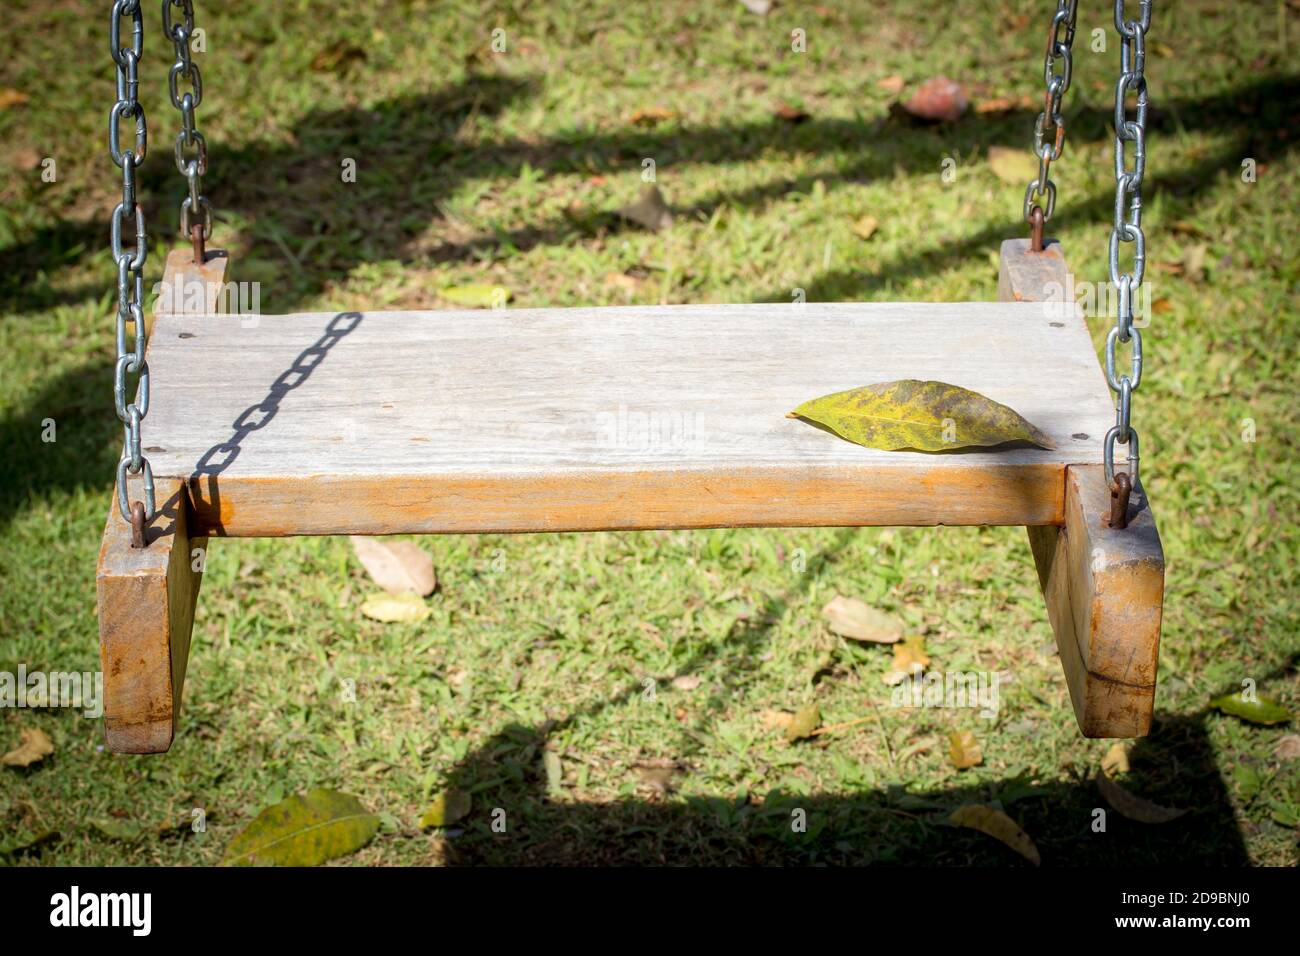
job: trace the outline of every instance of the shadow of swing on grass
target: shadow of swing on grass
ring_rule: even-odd
[[[1046,867],[1248,866],[1251,862],[1206,729],[1208,708],[1189,715],[1157,716],[1151,735],[1135,741],[1128,755],[1133,770],[1119,781],[1124,788],[1156,804],[1188,811],[1180,818],[1157,825],[1128,820],[1108,805],[1091,777],[1097,768],[1078,768],[1075,781],[1042,784],[1024,775],[937,790],[909,790],[897,784],[875,785],[854,792],[794,794],[773,789],[761,794],[677,798],[663,793],[593,803],[550,795],[541,756],[554,732],[603,706],[626,703],[641,690],[633,687],[605,704],[536,726],[508,723],[448,774],[447,786],[471,793],[474,808],[437,850],[439,861],[449,865],[813,865],[1029,865],[1017,854],[988,836],[950,824],[951,811],[967,803],[991,804],[1005,810],[1032,838]],[[494,810],[504,810],[506,833],[493,831]],[[1094,831],[1099,809],[1105,811],[1105,832]],[[690,753],[675,759],[689,773]],[[804,832],[795,832],[796,813],[807,824]],[[1295,658],[1269,677],[1295,669]],[[836,746],[824,741],[791,746]]]

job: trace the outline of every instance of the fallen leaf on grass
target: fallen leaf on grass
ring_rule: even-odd
[[[786,103],[781,103],[774,112],[776,117],[793,125],[801,124],[811,118],[809,113],[799,108]]]
[[[562,790],[563,770],[562,762],[559,754],[551,750],[544,750],[543,755],[543,767],[546,777],[548,791],[554,793]]]
[[[1018,96],[1000,96],[977,100],[974,105],[974,111],[978,114],[984,115],[1006,113],[1033,108],[1037,102],[1036,98],[1028,95]]]
[[[939,739],[933,736],[927,736],[916,741],[901,750],[896,757],[896,763],[900,766],[909,759],[920,754],[928,752],[938,745]]]
[[[634,202],[617,210],[620,217],[650,231],[659,231],[672,225],[674,219],[662,193],[656,185],[651,184],[644,187],[638,199]]]
[[[369,595],[363,602],[360,609],[364,616],[377,621],[387,623],[423,621],[431,612],[428,606],[419,595],[409,592],[399,594],[393,595],[385,593]]]
[[[837,595],[821,610],[832,631],[848,639],[867,642],[892,644],[900,640],[903,632],[903,622],[872,607],[860,599]]]
[[[1300,757],[1300,735],[1287,735],[1279,739],[1273,751],[1274,755],[1282,760],[1294,760]]]
[[[903,109],[912,116],[929,121],[944,122],[955,121],[964,114],[969,104],[969,100],[965,91],[961,85],[945,76],[939,75],[925,82],[917,90],[903,105]]]
[[[1101,764],[1102,771],[1109,777],[1121,774],[1128,773],[1130,769],[1127,746],[1121,742],[1117,742],[1110,747]]]
[[[1041,857],[1033,841],[1019,825],[1002,811],[984,805],[969,804],[956,809],[950,819],[953,824],[979,831],[1000,841],[1036,866],[1040,865]]]
[[[882,678],[887,686],[896,686],[911,676],[922,673],[931,660],[925,652],[924,639],[920,634],[903,640],[892,647],[893,659],[890,671]]]
[[[103,836],[112,840],[123,842],[134,842],[142,836],[143,830],[140,825],[131,821],[111,818],[88,820],[90,827]]]
[[[420,829],[444,828],[452,825],[468,815],[472,806],[471,794],[455,789],[449,789],[436,795],[421,817],[419,823]]]
[[[765,731],[779,730],[783,732],[791,725],[795,715],[791,712],[778,710],[766,710],[759,713],[761,725]]]
[[[221,866],[267,865],[314,866],[355,852],[371,841],[380,826],[379,817],[366,811],[354,796],[326,789],[315,789],[303,795],[294,795],[261,811],[254,820],[232,840],[220,862]]]
[[[877,87],[888,92],[896,94],[902,91],[905,85],[905,80],[901,75],[893,74],[882,78],[876,82]]]
[[[875,217],[867,215],[862,217],[855,221],[852,227],[852,232],[862,240],[868,240],[874,235],[878,227],[878,221]]]
[[[1157,824],[1171,821],[1185,815],[1188,810],[1163,807],[1132,794],[1117,783],[1111,780],[1103,774],[1097,774],[1095,778],[1099,790],[1108,804],[1122,816],[1140,823]]]
[[[1208,252],[1208,246],[1202,243],[1189,246],[1186,250],[1181,261],[1183,269],[1183,275],[1189,282],[1200,283],[1205,279],[1205,265]]]
[[[677,115],[674,111],[662,106],[653,106],[634,110],[627,118],[628,124],[643,126],[653,126],[672,119]]]
[[[701,679],[697,676],[691,675],[682,675],[674,678],[671,682],[671,686],[676,689],[686,691],[690,691],[699,687],[701,683]]]
[[[503,307],[512,297],[511,291],[503,287],[486,284],[476,283],[459,286],[442,288],[438,293],[440,297],[455,304],[476,307],[485,307],[494,308]]]
[[[309,67],[316,72],[347,72],[350,68],[364,62],[367,58],[367,54],[364,48],[340,40],[318,52],[313,58]]]
[[[5,754],[0,760],[5,766],[25,768],[39,762],[54,752],[53,743],[45,732],[37,728],[20,729],[20,742],[17,748]]]
[[[424,596],[431,594],[436,588],[436,577],[431,556],[414,542],[371,537],[351,536],[350,540],[355,553],[370,576],[380,587],[393,594],[409,592]]]
[[[870,385],[822,396],[803,403],[786,416],[825,427],[841,438],[869,448],[894,451],[906,450],[937,451],[966,447],[992,447],[1011,442],[1026,442],[1048,449],[1056,447],[1046,434],[1009,407],[976,392],[943,382],[908,379]]]
[[[14,106],[26,104],[30,97],[25,93],[19,90],[12,88],[4,88],[0,90],[0,111],[6,110]]]
[[[1274,725],[1288,722],[1291,718],[1291,714],[1277,702],[1262,695],[1255,695],[1253,699],[1244,698],[1240,692],[1221,696],[1211,701],[1209,705],[1225,713],[1234,716],[1251,723],[1266,725]]]
[[[821,722],[819,706],[814,702],[806,705],[798,710],[793,716],[785,731],[786,741],[794,742],[811,736]]]
[[[628,292],[633,292],[639,288],[642,280],[622,272],[609,272],[604,279],[604,284],[608,286],[620,288]]]
[[[637,766],[636,772],[641,782],[652,790],[665,795],[671,793],[675,788],[674,777],[674,770],[666,767],[653,767]]]
[[[1037,177],[1038,160],[1028,150],[996,146],[991,146],[988,151],[988,163],[990,168],[1001,181],[1011,183],[1025,183]]]
[[[983,761],[982,748],[972,732],[966,731],[953,731],[948,734],[949,748],[948,755],[953,766],[958,769],[967,769],[980,765]]]

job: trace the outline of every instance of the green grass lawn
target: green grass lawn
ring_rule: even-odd
[[[1152,98],[1145,205],[1152,306],[1134,418],[1168,563],[1156,728],[1132,747],[1126,789],[1189,814],[1160,826],[1110,816],[1105,834],[1090,828],[1101,798],[1091,780],[1111,744],[1079,736],[1022,529],[764,530],[427,538],[441,581],[427,622],[385,626],[358,613],[372,585],[342,538],[214,541],[200,599],[178,740],[165,757],[105,753],[99,724],[68,709],[0,710],[0,752],[27,727],[45,730],[57,752],[29,769],[0,768],[0,844],[55,830],[60,838],[1,858],[7,864],[211,863],[262,806],[315,785],[349,791],[385,819],[380,835],[347,863],[879,863],[1025,865],[999,842],[945,822],[955,806],[992,801],[1022,824],[1048,864],[1296,864],[1300,765],[1273,752],[1290,727],[1257,727],[1209,709],[1208,701],[1251,680],[1294,712],[1300,707],[1297,577],[1297,268],[1300,9],[1293,3],[1157,2],[1146,62]],[[206,190],[219,213],[213,245],[231,249],[236,279],[260,282],[263,311],[436,307],[440,287],[481,281],[509,287],[513,306],[786,301],[801,287],[810,301],[994,299],[999,241],[1019,234],[1023,183],[1001,181],[985,160],[989,146],[1028,147],[1042,81],[1042,41],[1052,2],[783,4],[761,19],[736,2],[376,3],[348,6],[303,1],[199,5],[205,97],[197,117],[211,147]],[[107,227],[121,177],[107,156],[105,122],[114,94],[105,2],[8,3],[9,54],[0,61],[0,90],[16,90],[0,121],[0,671],[98,669],[94,569],[122,436],[112,408],[114,278]],[[1118,56],[1108,3],[1082,3],[1054,233],[1081,282],[1104,283],[1114,185],[1109,121]],[[849,643],[828,632],[820,609],[836,593],[864,598],[924,636],[934,669],[1006,674],[996,719],[965,710],[891,708],[887,648]],[[141,175],[155,282],[175,235],[184,184],[170,158],[178,120],[165,95],[170,51],[150,2],[142,83],[153,147]],[[981,102],[1007,97],[1013,106],[934,127],[891,116],[893,75],[912,88],[939,72],[961,80]],[[638,195],[643,159],[652,158],[676,222],[659,234],[621,226],[610,213]],[[763,726],[762,714],[817,700],[826,724],[869,719],[794,745]],[[423,834],[415,824],[431,796],[449,787],[472,792],[474,809],[457,831]],[[93,824],[118,819],[150,828],[199,806],[207,832],[114,841]],[[974,731],[984,763],[958,771],[947,758],[948,732]],[[783,103],[809,114],[797,125],[775,115]],[[807,810],[807,833],[790,832],[791,809]],[[490,831],[492,809],[507,811],[507,834]],[[659,107],[670,115],[646,126],[632,115]],[[357,160],[357,183],[340,182],[343,159]],[[1089,317],[1099,350],[1110,318]],[[806,30],[807,52],[790,51],[793,28]],[[866,241],[853,228],[867,215],[879,225]],[[1243,160],[1256,160],[1258,182],[1242,182]],[[42,182],[43,159],[56,160],[57,181]],[[495,27],[505,29],[506,53],[490,49]],[[56,421],[57,442],[42,442],[43,420]]]

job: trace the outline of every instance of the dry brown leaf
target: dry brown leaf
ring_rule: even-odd
[[[974,105],[974,111],[978,114],[993,114],[1006,113],[1033,108],[1037,102],[1034,97],[1026,94],[1018,96],[1001,96],[977,100]]]
[[[765,731],[779,730],[783,732],[789,727],[794,718],[794,714],[786,711],[776,710],[764,710],[759,713],[759,718],[762,726]]]
[[[423,596],[431,595],[438,585],[431,556],[414,542],[371,537],[351,536],[352,547],[358,558],[375,583],[391,594],[410,592]]]
[[[1208,253],[1208,247],[1204,242],[1187,247],[1181,262],[1183,268],[1182,273],[1187,280],[1194,283],[1202,282],[1205,277],[1205,265]]]
[[[786,103],[781,103],[774,112],[776,117],[786,122],[796,125],[800,124],[810,119],[810,114],[803,110]]]
[[[386,623],[406,622],[410,623],[422,621],[430,615],[430,609],[421,597],[409,591],[398,594],[377,593],[371,595],[364,600],[360,608],[362,615],[371,619]]]
[[[1275,756],[1282,760],[1294,760],[1300,757],[1300,735],[1291,734],[1284,736],[1278,740],[1273,752]]]
[[[640,285],[642,280],[621,272],[609,272],[604,279],[605,286],[620,288],[628,292],[634,292]]]
[[[878,227],[878,220],[874,216],[867,215],[856,220],[852,226],[852,232],[862,240],[868,240],[874,235]]]
[[[1110,747],[1101,764],[1103,772],[1108,776],[1114,776],[1118,774],[1128,773],[1130,769],[1127,746],[1121,742],[1116,742]]]
[[[823,609],[822,613],[835,633],[852,640],[891,644],[901,640],[903,629],[902,622],[888,614],[878,611],[859,599],[836,595]]]
[[[675,769],[667,767],[659,767],[637,766],[636,772],[642,782],[652,790],[665,795],[671,793],[676,787],[674,777]]]
[[[682,675],[674,678],[671,682],[671,686],[676,689],[686,691],[690,691],[699,687],[701,683],[701,678],[693,675]]]
[[[876,85],[887,92],[895,94],[901,92],[905,85],[905,79],[900,75],[894,74],[882,78],[878,80]]]
[[[672,119],[677,115],[675,111],[661,106],[653,106],[634,110],[627,118],[627,122],[632,125],[647,126],[653,126]]]
[[[620,208],[617,212],[624,219],[651,231],[659,231],[672,225],[674,219],[662,193],[656,185],[651,184],[644,187],[638,199],[633,203]]]
[[[976,804],[970,804],[958,808],[952,815],[951,822],[956,825],[976,830],[999,840],[1036,866],[1040,865],[1041,857],[1031,838],[1018,824],[1003,812],[987,806]]]
[[[924,638],[918,634],[893,645],[893,659],[890,671],[884,677],[884,682],[889,686],[896,686],[909,677],[922,672],[931,660],[925,652]]]
[[[22,105],[28,102],[29,96],[25,93],[19,90],[12,88],[4,88],[0,90],[0,110],[6,110],[14,106]]]
[[[938,122],[951,122],[960,118],[965,112],[969,104],[968,96],[961,85],[945,76],[941,75],[924,82],[903,105],[904,110],[911,115],[921,119]]]
[[[1126,790],[1103,774],[1097,774],[1095,779],[1100,792],[1110,806],[1123,816],[1137,822],[1152,824],[1166,823],[1180,817],[1189,812],[1184,808],[1172,808],[1160,806],[1135,795]]]
[[[20,742],[17,748],[5,754],[0,760],[4,766],[24,768],[39,762],[54,752],[54,745],[46,733],[38,728],[25,728],[20,731]]]
[[[981,746],[971,731],[953,731],[948,734],[949,746],[949,758],[954,767],[960,770],[978,766],[983,762],[983,755]]]

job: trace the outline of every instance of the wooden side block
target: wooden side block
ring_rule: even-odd
[[[195,607],[202,575],[195,569],[194,549],[206,549],[207,538],[190,538],[187,532],[188,498],[183,481],[158,479],[155,487],[160,510],[146,532],[146,548],[131,548],[131,529],[114,505],[110,512],[98,560],[97,579],[101,661],[104,677],[104,728],[108,749],[124,753],[154,753],[167,751],[172,741],[180,706]]]
[[[211,314],[222,310],[229,258],[225,250],[208,250],[205,262],[199,266],[194,263],[191,248],[187,247],[171,250],[167,256],[159,296],[155,304],[155,313],[200,314]],[[151,313],[145,317],[147,334],[152,335],[155,314]]]
[[[1148,734],[1152,715],[1163,599],[1164,561],[1159,536],[1144,490],[1138,485],[1131,496],[1129,528],[1112,530],[1104,524],[1109,508],[1109,493],[1104,483],[1102,465],[1071,465],[1065,470],[1065,525],[1026,528],[1078,723],[1085,737],[1133,737]],[[1059,301],[1071,295],[1072,281],[1059,243],[1047,239],[1042,253],[1030,253],[1027,239],[1011,239],[1002,243],[999,273],[999,301]]]
[[[96,580],[104,690],[104,725],[106,744],[111,751],[126,753],[159,753],[170,747],[180,709],[196,602],[201,582],[202,559],[206,557],[207,537],[189,537],[190,501],[184,482],[159,476],[154,484],[159,511],[146,530],[146,548],[131,548],[131,527],[119,514],[115,488],[99,555]],[[169,252],[156,308],[161,313],[211,313],[221,310],[228,259],[226,251],[209,249],[205,263],[195,266],[189,247]],[[154,315],[146,315],[146,328],[151,334]],[[148,418],[142,428],[148,446]]]
[[[1045,240],[1042,253],[1030,253],[1028,238],[1004,240],[1001,247],[999,273],[998,300],[1006,302],[1019,301],[1065,301],[1067,291],[1072,286],[1061,246],[1056,240]]]
[[[1164,558],[1158,531],[1141,483],[1131,493],[1129,527],[1115,530],[1107,526],[1110,497],[1104,482],[1102,466],[1070,466],[1066,479],[1066,524],[1062,527],[1027,528],[1075,712],[1082,732],[1089,737],[1136,737],[1149,733],[1154,699],[1164,586]]]

